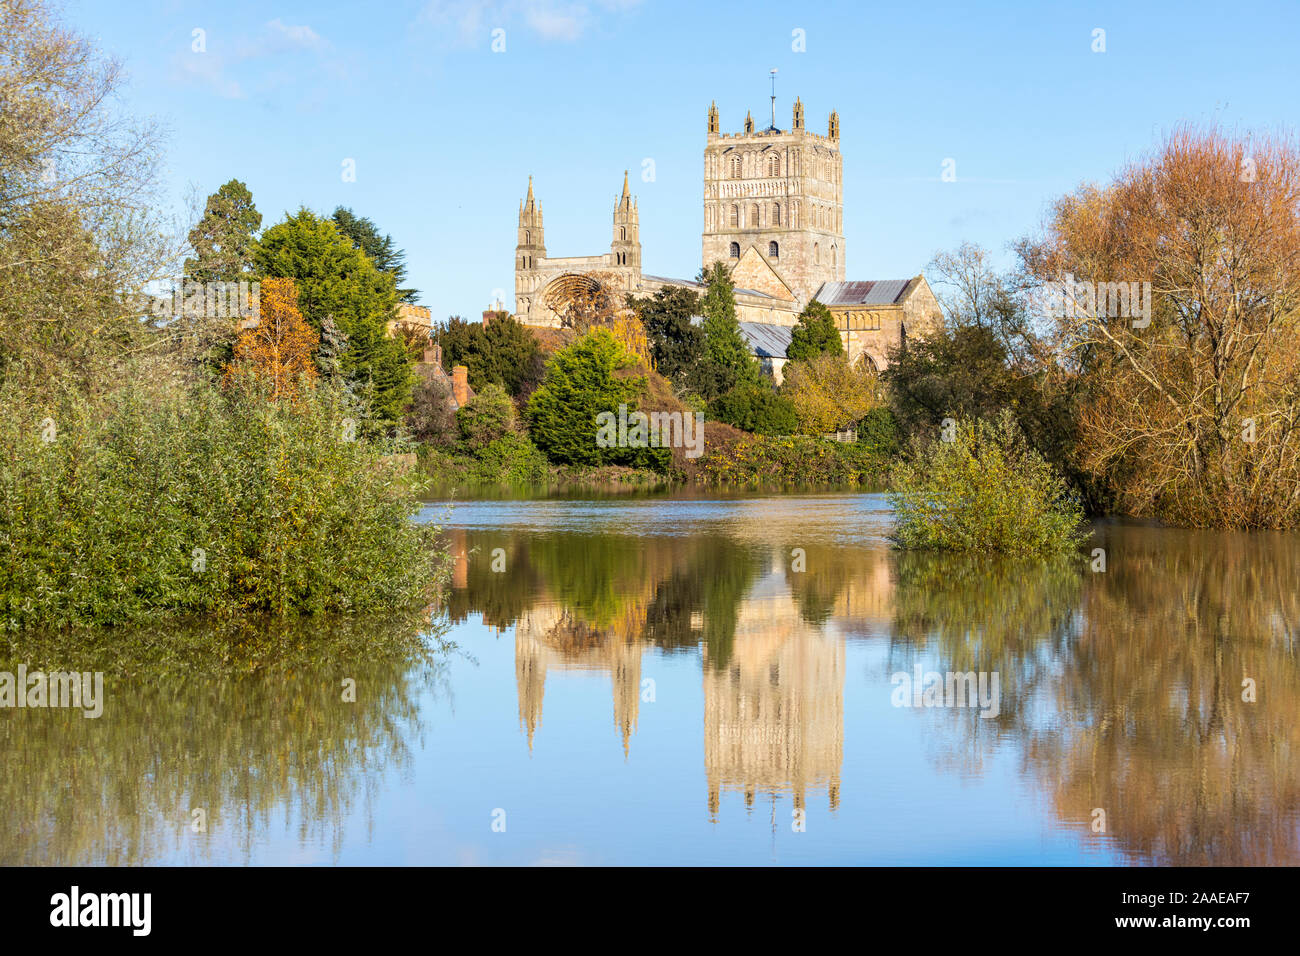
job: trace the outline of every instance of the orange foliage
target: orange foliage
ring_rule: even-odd
[[[261,281],[260,310],[256,325],[241,332],[234,346],[235,361],[226,368],[225,378],[227,382],[241,369],[251,370],[258,378],[271,383],[271,398],[296,398],[301,382],[316,378],[317,373],[312,357],[320,339],[303,318],[298,307],[296,284],[292,278],[274,278]]]

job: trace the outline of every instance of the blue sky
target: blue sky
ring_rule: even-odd
[[[724,131],[738,132],[748,109],[766,126],[770,68],[777,67],[777,124],[787,129],[793,97],[802,96],[809,128],[823,132],[831,108],[841,113],[847,270],[850,279],[902,278],[921,272],[934,252],[969,238],[997,250],[1037,226],[1052,199],[1086,181],[1105,180],[1179,122],[1218,123],[1230,129],[1296,128],[1300,3],[827,3],[802,8],[790,3],[698,3],[633,0],[408,0],[372,3],[67,0],[66,20],[124,61],[131,77],[126,104],[168,126],[166,179],[178,211],[191,184],[205,195],[232,177],[247,182],[267,226],[302,204],[326,214],[341,203],[371,218],[407,252],[410,280],[438,320],[454,313],[475,317],[499,290],[513,306],[513,257],[518,205],[531,174],[546,214],[546,244],[553,257],[607,252],[613,204],[627,168],[640,205],[643,267],[650,274],[690,278],[700,267],[702,164],[708,104],[716,98]],[[941,181],[944,159],[955,160],[956,182]],[[356,182],[343,182],[343,162],[355,159]],[[504,51],[493,52],[493,30],[504,30]],[[1096,29],[1104,30],[1105,52],[1093,52]],[[194,30],[203,30],[205,52],[194,52]],[[794,51],[796,30],[803,31],[805,51]]]

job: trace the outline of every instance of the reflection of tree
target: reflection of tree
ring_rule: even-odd
[[[1300,609],[1300,543],[1279,535],[1186,534],[1171,548],[1172,532],[1116,528],[1103,543],[1111,559],[1107,573],[1095,575],[1083,605],[1082,623],[1068,664],[1059,675],[1057,704],[1078,714],[1058,732],[1032,734],[1028,765],[1051,783],[1058,812],[1065,820],[1087,822],[1094,807],[1106,809],[1109,831],[1127,856],[1139,861],[1166,864],[1297,864],[1297,815],[1300,811],[1300,671],[1296,643]],[[1258,702],[1242,701],[1242,681],[1249,676],[1258,684]]]
[[[179,629],[163,644],[145,633],[117,632],[100,645],[81,634],[7,647],[5,670],[22,661],[33,667],[104,671],[104,715],[89,720],[76,710],[5,710],[0,718],[0,820],[7,835],[0,852],[0,865],[132,865],[185,860],[202,863],[218,844],[243,861],[251,860],[266,828],[295,817],[298,841],[324,840],[336,854],[343,844],[345,821],[362,795],[368,804],[386,769],[407,763],[409,735],[418,729],[417,697],[441,678],[441,651],[435,638],[420,638],[420,622],[399,616],[397,620],[281,625],[216,634],[212,626]],[[206,811],[207,833],[191,832],[191,809]],[[343,702],[343,679],[356,680],[356,703]]]
[[[1078,601],[1086,568],[1071,558],[1043,561],[930,552],[901,552],[897,558],[892,645],[902,656],[891,655],[889,671],[910,671],[914,654],[929,650],[938,655],[941,672],[999,672],[1002,710],[996,719],[977,718],[972,726],[988,723],[987,731],[1013,726],[1026,702],[1050,671],[1050,658],[1063,648]]]
[[[737,609],[757,576],[761,555],[753,548],[724,537],[630,536],[568,533],[513,535],[505,532],[465,532],[463,546],[468,556],[463,586],[453,590],[448,602],[453,620],[462,620],[468,613],[481,612],[486,622],[502,628],[515,624],[533,609],[552,602],[563,607],[568,625],[547,643],[603,641],[607,634],[672,650],[698,647],[702,640],[710,649],[710,658],[721,666],[727,660],[734,637]],[[505,572],[491,571],[492,551],[497,548],[505,549]]]
[[[1001,671],[1002,713],[987,722],[959,709],[958,737],[977,761],[981,732],[996,731],[1020,739],[1028,770],[1045,783],[1059,817],[1087,834],[1094,807],[1105,810],[1109,839],[1133,861],[1160,865],[1300,863],[1297,828],[1300,801],[1300,667],[1296,646],[1300,607],[1300,542],[1277,535],[1200,534],[1153,528],[1113,527],[1101,533],[1109,569],[1093,574],[1080,564],[1049,565],[905,554],[898,557],[894,647],[908,652],[889,669],[910,669],[912,653],[933,650],[935,671]],[[1242,680],[1256,681],[1259,702],[1242,701]]]

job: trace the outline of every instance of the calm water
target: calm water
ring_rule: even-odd
[[[328,661],[273,669],[244,663],[248,642],[232,641],[231,668],[213,676],[151,668],[106,673],[106,710],[98,721],[55,710],[0,711],[0,863],[459,864],[977,864],[1300,863],[1300,596],[1300,536],[1209,534],[1102,524],[1088,547],[1105,549],[1106,570],[1092,570],[1093,557],[1053,563],[901,555],[888,547],[889,509],[880,495],[838,495],[433,503],[424,518],[444,523],[456,560],[448,621],[426,655],[332,651]],[[997,674],[997,707],[903,706],[893,675],[934,672]],[[345,680],[355,681],[356,701],[343,701]],[[204,810],[206,828],[196,833],[194,809]]]

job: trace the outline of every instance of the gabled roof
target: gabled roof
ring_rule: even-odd
[[[919,281],[919,276],[911,279],[824,282],[813,298],[825,305],[891,305],[900,303]]]

